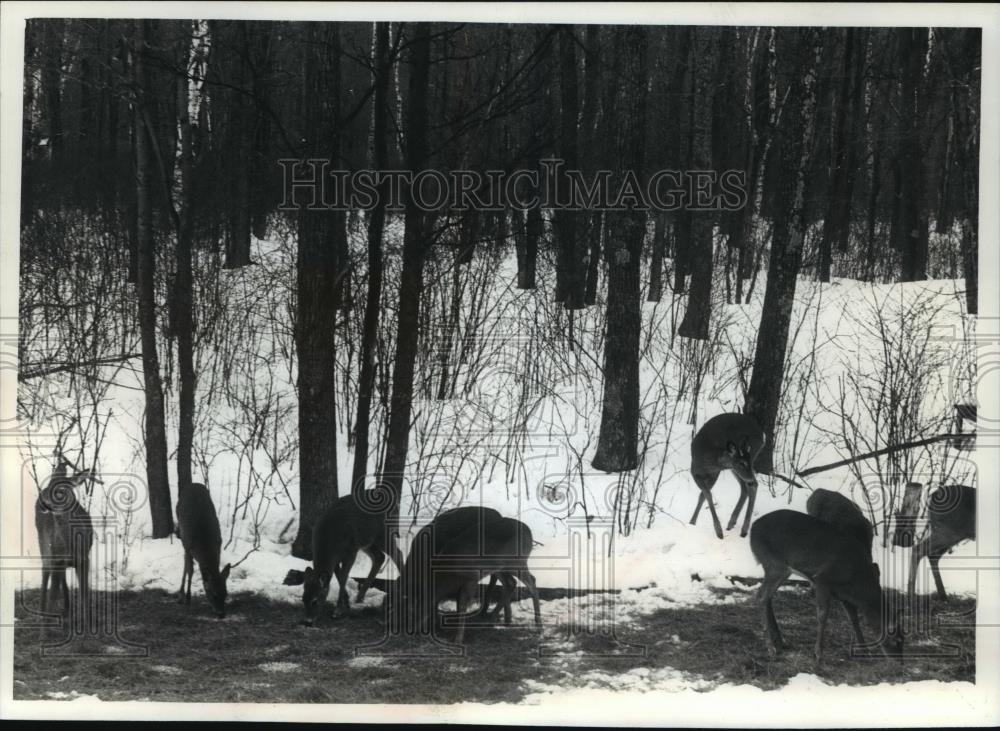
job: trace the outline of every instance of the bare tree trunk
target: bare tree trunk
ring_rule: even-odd
[[[654,234],[652,244],[652,252],[649,277],[649,287],[646,301],[659,302],[662,298],[662,287],[664,258],[666,247],[666,213],[659,212],[655,214]]]
[[[539,242],[543,232],[543,222],[541,208],[537,205],[528,209],[525,220],[524,246],[523,253],[519,258],[518,277],[517,288],[522,289],[536,289],[537,257]]]
[[[590,24],[586,26],[585,39],[584,97],[581,118],[581,142],[582,152],[581,159],[586,176],[592,176],[597,167],[599,157],[595,149],[598,96],[598,83],[600,76],[600,26]],[[582,240],[583,247],[588,253],[588,258],[584,288],[583,304],[588,307],[595,304],[600,263],[601,212],[597,211],[586,211],[581,214],[584,233]]]
[[[355,430],[355,453],[352,477],[352,493],[364,488],[369,448],[370,418],[374,379],[374,361],[383,276],[382,240],[384,228],[387,185],[383,184],[375,205],[370,212],[368,222],[368,284],[362,337],[356,425]],[[387,22],[378,22],[375,26],[373,140],[375,170],[388,169],[388,139],[387,135],[389,83],[392,65],[389,55],[389,26]]]
[[[820,29],[781,29],[778,35],[788,38],[788,52],[804,72],[792,84],[783,115],[777,161],[780,166],[776,202],[786,202],[776,208],[767,283],[752,375],[747,395],[746,412],[755,418],[767,436],[767,441],[754,466],[768,475],[773,469],[774,440],[778,408],[782,387],[789,329],[798,273],[801,265],[805,224],[804,217],[808,178],[814,145],[818,64],[822,54],[822,38]]]
[[[330,212],[309,210],[304,207],[298,211],[297,314],[295,332],[298,367],[300,495],[298,532],[292,546],[292,556],[308,560],[312,558],[312,528],[325,506],[334,500],[338,493],[336,466],[336,425],[335,330],[337,306],[337,251],[329,237],[329,229],[323,217]],[[320,114],[318,55],[322,46],[313,23],[306,23],[303,70],[303,106],[304,128],[312,137],[307,142],[307,157],[321,157],[323,151],[316,140],[323,120]]]
[[[979,141],[980,77],[979,64],[982,35],[980,29],[954,30],[953,51],[958,57],[959,68],[955,70],[965,83],[956,86],[952,102],[956,120],[957,136],[960,141],[956,146],[956,159],[962,191],[959,201],[962,223],[961,251],[966,289],[966,305],[968,314],[978,315],[978,271]]]
[[[418,340],[424,259],[428,235],[424,213],[410,198],[405,204],[404,239],[396,338],[396,352],[393,367],[392,392],[383,480],[390,491],[392,500],[392,512],[398,515],[409,443],[416,355]],[[422,170],[427,158],[427,100],[429,83],[431,27],[429,23],[416,23],[411,44],[411,69],[407,101],[406,148],[406,163],[409,170]]]
[[[564,170],[578,170],[577,138],[578,96],[577,83],[576,40],[572,26],[563,26],[559,33],[559,66],[560,118],[559,153],[566,166],[560,173],[560,189],[566,191],[569,187],[569,180]],[[556,297],[569,310],[583,309],[584,305],[585,272],[583,268],[583,253],[578,241],[577,225],[580,213],[574,210],[556,210],[554,217],[554,225],[558,254]]]
[[[164,401],[156,339],[157,321],[155,290],[155,251],[152,202],[153,166],[152,144],[144,113],[149,88],[143,55],[146,51],[147,20],[135,20],[132,59],[133,82],[139,98],[133,103],[133,122],[136,150],[136,197],[137,239],[136,272],[146,411],[144,437],[146,452],[146,475],[152,521],[153,538],[168,538],[173,530],[173,515],[169,484]]]
[[[678,46],[676,60],[668,86],[669,129],[673,130],[674,141],[670,145],[671,167],[680,170],[690,170],[690,149],[691,135],[681,134],[687,128],[690,118],[691,41],[693,29],[689,27],[679,27],[672,30]],[[691,230],[691,211],[685,206],[673,213],[672,218],[673,245],[671,253],[673,258],[674,271],[673,290],[681,294],[685,289],[686,277],[689,272],[688,253]]]
[[[901,281],[914,281],[926,279],[929,231],[924,199],[926,169],[924,152],[922,148],[924,63],[928,47],[928,28],[906,28],[898,30],[900,41],[900,59],[904,67],[902,84],[904,133],[900,141],[899,156],[900,171],[898,188],[900,209],[898,219],[893,229],[894,246],[900,250],[902,259]]]
[[[62,104],[62,93],[60,81],[62,77],[62,52],[64,40],[64,21],[60,19],[52,19],[43,24],[44,31],[42,52],[44,60],[41,77],[42,96],[45,103],[45,109],[48,125],[48,146],[53,160],[58,160],[64,150]]]
[[[177,78],[178,101],[177,108],[180,143],[180,190],[181,204],[177,221],[176,275],[174,281],[174,310],[177,341],[177,351],[179,378],[179,418],[177,455],[178,495],[190,486],[192,481],[192,454],[193,448],[196,381],[193,346],[193,273],[192,268],[194,183],[192,126],[189,114],[189,81],[185,74]],[[179,53],[180,68],[186,68],[192,41],[191,36],[185,36],[180,44]]]
[[[849,167],[848,162],[848,119],[852,118],[851,89],[852,74],[851,69],[854,50],[855,29],[849,27],[846,31],[841,68],[840,86],[837,96],[832,147],[834,165],[831,184],[819,247],[819,281],[828,283],[831,277],[832,257],[835,241],[839,246],[849,230],[851,209],[848,188]]]
[[[644,210],[632,210],[613,214],[608,217],[613,223],[605,251],[608,267],[607,325],[604,359],[604,387],[600,433],[592,465],[596,469],[608,472],[632,470],[638,463],[639,380],[639,348],[641,325],[640,267],[646,218]],[[624,68],[623,79],[628,79],[624,95],[622,124],[617,136],[622,168],[619,174],[619,182],[626,172],[634,172],[641,180],[644,167],[648,29],[644,26],[631,26],[623,30],[616,29],[623,37],[622,51]]]
[[[691,214],[690,242],[689,246],[692,278],[686,310],[677,333],[684,337],[703,340],[708,339],[711,312],[714,236],[714,213],[706,211],[696,211]],[[710,170],[712,165],[712,86],[717,49],[717,30],[700,28],[694,31],[694,58],[692,153],[690,170]]]

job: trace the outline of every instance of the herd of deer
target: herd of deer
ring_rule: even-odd
[[[539,595],[527,562],[534,544],[529,526],[489,508],[461,507],[441,513],[417,533],[406,561],[385,528],[385,513],[366,511],[350,495],[337,500],[316,522],[313,532],[313,565],[302,571],[290,570],[283,583],[303,586],[304,624],[312,626],[324,605],[334,576],[338,584],[337,613],[350,612],[346,583],[359,550],[371,559],[370,575],[358,585],[357,602],[361,602],[388,555],[398,568],[397,592],[391,592],[387,614],[398,626],[427,632],[442,600],[455,600],[458,619],[457,642],[462,643],[470,602],[479,599],[479,615],[495,619],[503,608],[506,625],[511,623],[510,601],[520,579],[532,597],[536,630],[541,628]],[[692,441],[691,473],[701,492],[691,523],[695,524],[703,504],[707,502],[718,538],[724,537],[710,492],[722,470],[733,471],[742,493],[727,526],[731,531],[746,504],[741,536],[749,534],[752,553],[765,572],[758,596],[763,615],[765,640],[771,655],[786,646],[774,615],[773,598],[780,585],[794,573],[811,581],[815,592],[818,626],[814,658],[821,661],[823,640],[831,599],[838,599],[845,608],[858,643],[864,643],[858,612],[879,634],[881,650],[888,655],[900,655],[903,646],[898,611],[892,610],[882,589],[878,565],[872,561],[873,526],[854,502],[836,492],[817,488],[807,501],[807,513],[779,509],[751,522],[757,486],[753,463],[765,443],[765,434],[749,416],[724,413],[705,422]],[[89,514],[74,496],[75,487],[94,477],[89,469],[69,476],[62,462],[36,500],[35,513],[43,564],[42,611],[48,611],[48,587],[61,588],[64,614],[71,602],[64,572],[75,569],[82,606],[87,607],[89,555],[94,536]],[[218,617],[224,617],[230,564],[220,570],[221,531],[209,490],[199,483],[182,490],[177,503],[177,529],[185,552],[180,601],[190,603],[194,562],[199,566],[207,599]],[[975,538],[975,488],[948,484],[930,494],[926,535],[913,547],[908,584],[908,596],[914,596],[918,563],[928,557],[940,600],[948,600],[938,568],[940,557],[962,541]],[[492,614],[488,609],[497,582],[503,587]],[[489,575],[489,588],[483,593],[479,582]]]

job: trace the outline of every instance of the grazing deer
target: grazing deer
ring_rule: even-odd
[[[765,445],[766,437],[763,431],[751,417],[737,413],[726,413],[711,418],[698,430],[691,444],[692,461],[690,471],[701,492],[690,524],[695,525],[703,504],[707,501],[718,538],[724,538],[721,526],[710,492],[722,470],[730,469],[740,483],[741,493],[726,530],[733,530],[744,503],[748,502],[746,513],[741,531],[741,538],[747,535],[755,503],[757,482],[753,467],[754,460]]]
[[[216,511],[208,489],[202,484],[194,483],[180,491],[176,508],[178,532],[184,549],[184,571],[182,578],[179,602],[190,605],[193,574],[193,561],[197,561],[202,578],[205,594],[217,617],[224,618],[227,593],[227,581],[231,567],[228,563],[220,572],[221,533]]]
[[[793,573],[803,576],[811,582],[815,590],[818,626],[815,653],[816,665],[821,663],[823,641],[831,599],[836,598],[842,603],[850,619],[856,640],[860,644],[865,643],[858,619],[859,610],[879,634],[882,652],[887,655],[901,655],[903,642],[898,613],[889,613],[885,595],[881,588],[878,567],[857,540],[816,517],[790,510],[778,510],[765,515],[754,522],[750,535],[750,545],[755,558],[764,567],[764,577],[758,597],[763,612],[765,636],[769,652],[773,656],[782,648],[786,647],[774,615],[772,599],[780,585]]]
[[[329,593],[331,577],[336,575],[339,586],[337,613],[345,615],[351,613],[347,587],[347,580],[359,550],[364,551],[371,561],[371,568],[367,579],[359,583],[356,601],[362,603],[370,585],[384,563],[387,552],[400,571],[403,565],[401,553],[393,540],[386,546],[385,512],[370,512],[359,505],[351,494],[340,498],[328,508],[314,527],[312,536],[313,564],[304,571],[290,570],[283,581],[285,585],[303,585],[304,625],[313,625]]]
[[[929,560],[939,600],[949,601],[939,570],[939,559],[963,540],[975,540],[976,488],[961,485],[941,486],[930,495],[928,506],[928,527],[922,539],[913,547],[908,582],[908,597],[914,597],[918,565],[925,555]]]
[[[871,523],[856,504],[848,498],[834,491],[819,488],[814,491],[807,500],[806,509],[807,513],[833,526],[845,534],[853,537],[864,546],[870,561],[874,529]]]
[[[491,588],[497,578],[502,580],[505,590],[497,609],[505,607],[505,619],[509,624],[509,599],[516,585],[514,577],[520,578],[532,596],[536,627],[541,630],[540,603],[534,577],[528,568],[527,561],[533,547],[533,540],[530,529],[520,521],[500,516],[495,510],[474,507],[456,509],[440,516],[418,532],[402,573],[400,583],[402,595],[396,611],[406,611],[413,626],[426,628],[436,614],[437,606],[442,600],[452,598],[456,600],[459,623],[455,641],[460,644],[464,637],[467,603],[478,594],[480,580],[486,575],[491,575]]]
[[[452,509],[439,513],[433,520],[435,541],[439,545],[444,537],[450,537],[466,527],[472,521],[500,520],[504,517],[495,509],[477,506],[466,506]],[[491,573],[491,581],[482,598],[479,616],[484,617],[489,614],[489,603],[498,579],[503,584],[503,591],[494,611],[490,616],[495,621],[502,607],[504,612],[506,625],[511,625],[511,612],[510,599],[516,587],[516,581],[510,573]]]
[[[35,521],[42,560],[42,577],[41,604],[43,613],[48,611],[48,589],[51,581],[53,592],[60,591],[63,601],[63,614],[68,614],[70,607],[70,598],[66,575],[66,570],[74,570],[77,578],[80,605],[86,612],[89,590],[89,555],[93,542],[94,531],[90,515],[74,494],[74,488],[95,477],[92,469],[75,472],[72,476],[67,476],[68,461],[61,460],[45,488],[40,493],[35,504]]]

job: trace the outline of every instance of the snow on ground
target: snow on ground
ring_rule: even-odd
[[[899,698],[908,719],[937,718],[943,706],[955,709],[954,723],[962,726],[965,710],[974,718],[974,704],[962,701],[975,696],[975,684],[962,682],[946,683],[934,680],[912,682],[903,686],[886,683],[869,686],[829,685],[815,675],[803,673],[792,677],[780,695],[748,685],[721,684],[715,686],[670,669],[636,668],[629,672],[609,677],[600,672],[588,673],[577,679],[579,684],[571,689],[527,681],[526,688],[532,691],[522,702],[526,705],[543,706],[546,712],[561,713],[565,723],[572,723],[580,717],[579,709],[587,709],[586,723],[597,723],[614,718],[622,725],[629,725],[630,719],[655,718],[657,712],[666,724],[684,726],[688,720],[703,724],[705,708],[713,707],[719,712],[715,722],[722,726],[751,725],[761,718],[793,727],[826,726],[877,726],[895,723],[891,718],[871,718],[866,711],[872,704],[885,709],[887,698]],[[491,709],[516,723],[517,706],[496,703]],[[472,711],[473,704],[460,704]]]
[[[645,613],[661,607],[728,601],[711,590],[732,587],[729,576],[759,576],[761,572],[737,528],[718,541],[706,507],[695,526],[687,525],[699,494],[688,472],[693,427],[688,423],[690,404],[677,408],[677,381],[683,364],[671,335],[672,303],[643,304],[644,335],[650,343],[640,371],[645,414],[652,420],[652,433],[636,485],[646,502],[657,491],[653,526],[648,509],[634,511],[629,535],[615,529],[608,497],[620,476],[588,472],[600,419],[598,307],[578,314],[581,352],[547,372],[556,385],[540,394],[530,435],[504,465],[495,458],[504,448],[465,448],[475,434],[462,419],[487,420],[491,429],[503,428],[503,410],[483,408],[512,400],[521,370],[500,364],[483,372],[469,395],[443,402],[418,403],[411,455],[434,451],[449,459],[419,462],[422,471],[409,477],[429,488],[423,504],[413,504],[407,491],[401,511],[412,534],[440,507],[479,503],[518,517],[530,526],[538,544],[530,563],[540,586],[625,590],[615,601],[618,613]],[[298,602],[302,589],[280,583],[289,569],[303,569],[308,563],[289,557],[298,497],[296,460],[288,460],[269,473],[258,468],[272,455],[257,448],[242,452],[224,439],[225,429],[245,428],[234,405],[210,391],[215,385],[202,382],[202,407],[216,415],[197,446],[206,460],[195,467],[195,479],[210,484],[223,527],[223,562],[243,561],[230,574],[230,592],[255,592],[279,601]],[[802,403],[812,403],[829,394],[847,368],[879,354],[881,339],[869,318],[875,310],[909,312],[916,302],[932,303],[942,348],[960,347],[962,340],[960,282],[942,281],[890,286],[841,280],[828,285],[802,280],[797,295],[791,361],[799,365],[809,359],[819,386]],[[179,589],[183,551],[177,539],[151,540],[144,491],[129,492],[129,485],[141,484],[141,392],[124,382],[107,395],[114,408],[98,463],[105,485],[97,485],[88,503],[94,519],[111,519],[91,558],[99,577],[120,589]],[[723,333],[702,386],[696,423],[736,407],[740,387],[733,377],[737,361],[752,357],[754,329],[760,316],[764,284],[759,281],[751,304],[719,307]],[[280,247],[257,241],[259,265],[225,275],[247,278],[231,285],[232,322],[245,322],[284,311],[285,302],[267,274],[288,269]],[[284,333],[249,329],[245,346],[261,357],[258,369],[242,375],[245,389],[269,388],[294,404],[294,369],[277,356]],[[515,264],[512,256],[498,263],[491,303],[535,297],[512,313],[500,307],[506,329],[496,331],[523,350],[547,335],[528,324],[546,294],[509,292]],[[843,458],[837,440],[823,431],[840,432],[836,415],[812,412],[800,440],[804,467]],[[764,476],[758,491],[756,516],[780,508],[803,510],[808,493]],[[37,490],[26,452],[21,483],[21,543],[25,556],[38,555],[32,507]],[[909,550],[875,550],[886,585],[904,587]],[[712,493],[724,526],[739,494],[737,480],[724,472]],[[814,476],[808,483],[857,496],[857,486],[843,468]],[[949,590],[958,593],[975,591],[974,572],[947,572],[948,558],[941,564]],[[928,395],[927,410],[947,411],[955,393],[946,386]],[[340,433],[340,485],[349,484],[351,450]],[[295,440],[295,418],[292,410],[274,432],[274,440]],[[571,611],[566,600],[546,602],[545,615],[558,617]],[[44,450],[35,451],[35,465],[40,481],[48,477]],[[676,680],[668,675],[634,677],[651,687]],[[351,575],[367,575],[369,560],[361,554]],[[25,571],[23,586],[38,586],[41,572]],[[425,430],[421,418],[440,413],[438,426]],[[381,605],[382,593],[372,590],[364,604]],[[240,312],[236,303],[253,291],[259,294]],[[975,545],[966,544],[955,555],[975,555]],[[383,576],[396,575],[388,561]],[[516,341],[524,327],[529,340]],[[942,382],[956,376],[943,371]]]

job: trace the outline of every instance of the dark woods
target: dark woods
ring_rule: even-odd
[[[292,312],[297,373],[301,521],[293,552],[308,556],[312,522],[330,500],[379,476],[397,507],[400,502],[427,302],[423,292],[428,262],[445,263],[457,309],[473,257],[511,248],[521,291],[542,286],[544,269],[554,269],[553,300],[568,312],[568,347],[574,348],[573,311],[606,307],[603,410],[593,467],[608,471],[632,470],[637,463],[641,303],[671,293],[687,301],[678,335],[697,341],[708,337],[715,288],[723,287],[726,303],[749,302],[755,287],[766,287],[762,322],[746,407],[772,435],[797,277],[895,282],[966,277],[966,311],[976,314],[980,30],[974,29],[644,27],[49,19],[29,21],[26,29],[21,230],[22,318],[52,318],[71,351],[35,366],[22,360],[22,381],[52,371],[141,360],[147,476],[155,537],[172,531],[166,423],[176,397],[177,488],[191,484],[199,416],[195,396],[200,349],[231,324],[197,315],[233,270],[256,266],[253,241],[290,229],[297,242]],[[340,169],[532,170],[549,156],[588,176],[605,169],[614,181],[663,169],[743,171],[748,204],[738,210],[618,211],[423,211],[408,201],[404,211],[282,211],[282,158],[323,158]],[[349,347],[355,403],[339,403],[335,349]],[[117,323],[89,339],[78,338],[77,301],[89,302],[88,321]],[[341,469],[335,436],[346,422],[354,445],[353,469]],[[394,351],[382,352],[376,332],[383,316],[392,320]],[[757,466],[768,472],[772,439]],[[352,485],[337,485],[337,474],[352,474]],[[450,393],[445,367],[438,393]],[[73,302],[59,290],[73,280]],[[373,407],[386,412],[375,428]]]

